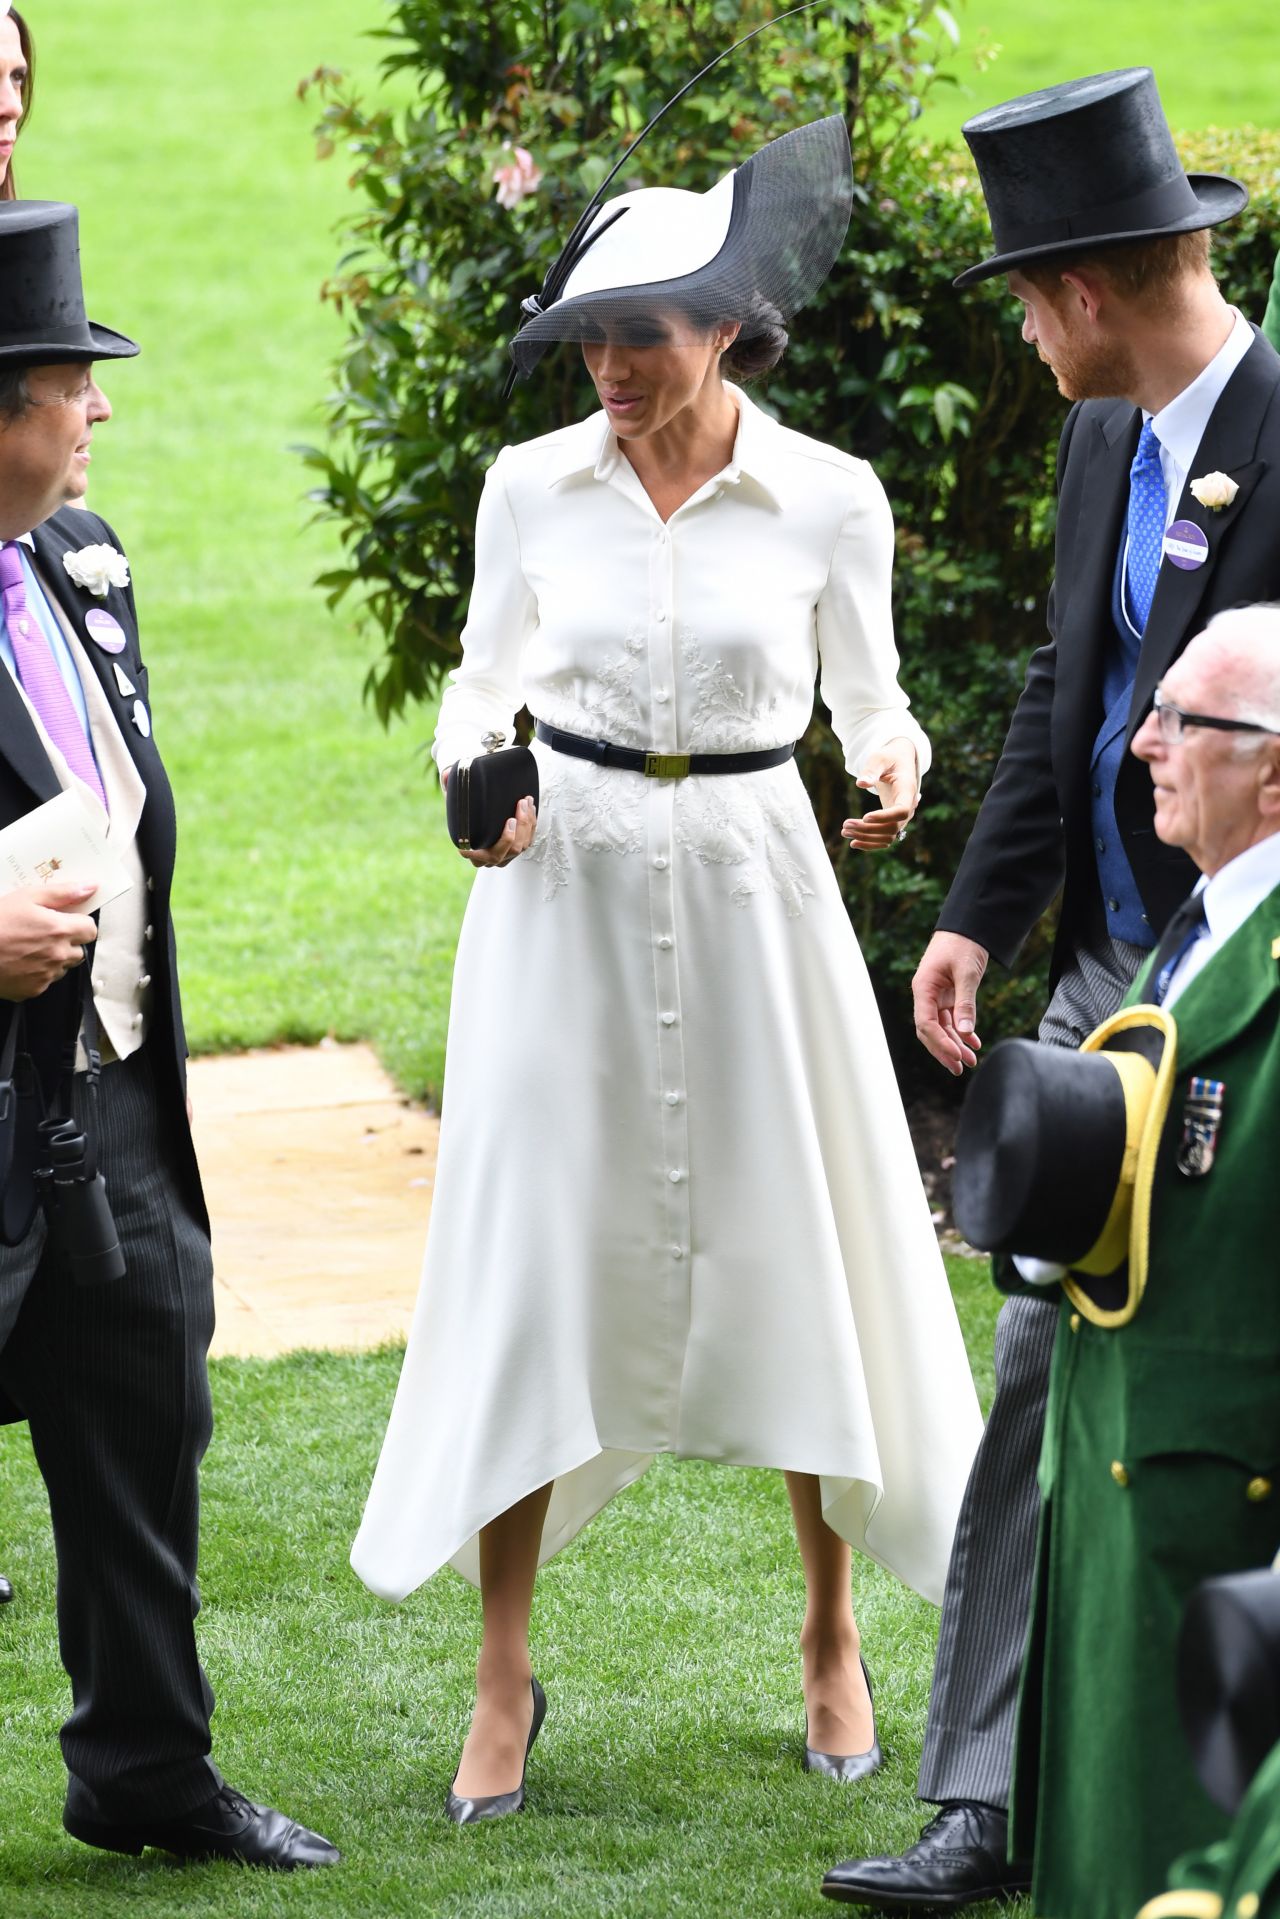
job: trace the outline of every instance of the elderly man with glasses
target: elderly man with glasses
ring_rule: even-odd
[[[1190,855],[1202,876],[1136,981],[1128,1003],[1160,1006],[1175,1026],[1176,1068],[1150,1189],[1147,1280],[1132,1317],[1084,1314],[1061,1302],[1040,1476],[1045,1497],[1014,1768],[1011,1839],[1021,1856],[1034,1858],[1034,1907],[1059,1919],[1128,1919],[1160,1889],[1173,1856],[1221,1839],[1229,1822],[1200,1786],[1177,1723],[1174,1646],[1186,1599],[1202,1579],[1267,1564],[1280,1544],[1280,783],[1280,606],[1259,606],[1220,614],[1165,673],[1131,751],[1150,768],[1159,840]]]

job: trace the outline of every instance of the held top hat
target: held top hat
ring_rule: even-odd
[[[1199,1779],[1214,1803],[1231,1814],[1237,1809],[1258,1769],[1280,1739],[1280,1573],[1274,1568],[1217,1577],[1200,1583],[1187,1601],[1177,1648],[1177,1684],[1180,1715]]]
[[[1069,1268],[1063,1287],[1084,1316],[1105,1327],[1124,1325],[1136,1312],[1146,1286],[1150,1206],[1156,1161],[1176,1068],[1176,1029],[1170,1015],[1151,1005],[1123,1009],[1091,1034],[1078,1052],[1023,1040],[1002,1041],[977,1073],[962,1111],[956,1138],[952,1204],[957,1227],[967,1240],[984,1251],[1030,1255]]]
[[[991,257],[961,273],[954,282],[957,289],[1038,259],[1214,226],[1238,214],[1249,201],[1245,187],[1229,176],[1185,173],[1179,160],[1151,70],[1142,66],[1074,80],[992,107],[968,121],[962,129],[977,164],[997,249]]]
[[[141,350],[130,338],[87,320],[81,283],[77,208],[67,204],[33,201],[0,202],[0,365],[18,363],[30,365],[133,357]]]

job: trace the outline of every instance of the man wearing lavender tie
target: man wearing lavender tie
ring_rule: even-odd
[[[58,1628],[74,1701],[61,1738],[69,1778],[63,1824],[78,1840],[133,1855],[148,1847],[281,1869],[332,1864],[339,1855],[326,1840],[226,1786],[209,1755],[212,1699],[195,1647],[198,1469],[212,1426],[205,1356],[214,1321],[208,1225],[189,1126],[183,1036],[170,908],[175,836],[173,801],[155,741],[129,568],[110,526],[82,508],[94,431],[112,417],[94,363],[134,356],[136,344],[85,319],[74,207],[12,200],[0,208],[0,829],[64,792],[75,792],[131,883],[92,920],[78,910],[89,894],[25,891],[0,898],[0,1081],[0,1269],[0,1419],[26,1419],[48,1493],[58,1559]],[[100,1170],[123,1259],[123,1277],[102,1278],[85,1263],[80,1226],[40,1201],[35,1169],[49,1154],[36,1127],[42,1108],[84,1134],[86,1169]]]

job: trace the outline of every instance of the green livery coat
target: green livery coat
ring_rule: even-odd
[[[1195,1779],[1177,1715],[1173,1651],[1185,1601],[1200,1579],[1266,1565],[1280,1544],[1280,957],[1280,893],[1276,888],[1175,1002],[1178,1072],[1156,1170],[1147,1291],[1131,1323],[1107,1331],[1062,1305],[1040,1471],[1044,1499],[1030,1634],[1020,1703],[1012,1810],[1013,1855],[1035,1857],[1034,1900],[1039,1919],[1129,1919],[1163,1887],[1174,1856],[1223,1838],[1227,1824]],[[1175,1165],[1191,1075],[1223,1081],[1223,1120],[1214,1164],[1206,1176],[1188,1179]],[[1150,965],[1126,1002],[1142,1003]]]

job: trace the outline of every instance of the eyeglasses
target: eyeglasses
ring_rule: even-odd
[[[1227,718],[1188,713],[1164,698],[1158,688],[1154,695],[1153,706],[1161,739],[1166,744],[1179,743],[1186,728],[1204,728],[1227,732],[1251,732],[1280,737],[1278,730],[1258,723]]]

